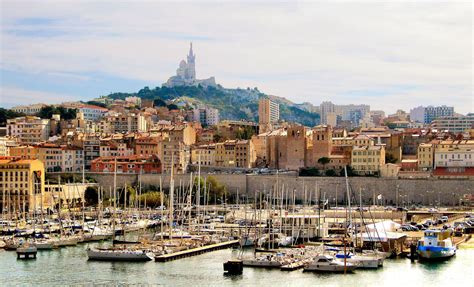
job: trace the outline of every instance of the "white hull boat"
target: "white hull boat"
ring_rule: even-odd
[[[355,270],[358,266],[346,261],[346,263],[336,260],[332,257],[323,255],[324,256],[318,256],[308,265],[304,269],[304,271],[325,272],[341,273],[342,272],[351,272]]]

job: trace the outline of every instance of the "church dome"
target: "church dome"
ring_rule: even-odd
[[[185,60],[182,60],[179,65],[180,68],[185,68],[187,64]]]

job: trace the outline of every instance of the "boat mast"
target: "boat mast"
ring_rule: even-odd
[[[115,223],[116,218],[117,206],[117,194],[116,190],[117,184],[117,159],[115,156],[114,161],[114,168],[113,187],[113,207],[114,205],[113,212],[112,231],[112,245],[115,239],[115,229],[116,221]]]
[[[174,215],[174,177],[173,179],[174,173],[174,155],[172,154],[171,174],[170,181],[170,186],[169,195],[170,199],[169,200],[170,204],[169,213],[169,230],[168,234],[171,241],[172,236],[172,232]]]

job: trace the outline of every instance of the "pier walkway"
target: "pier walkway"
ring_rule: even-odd
[[[235,245],[239,244],[239,240],[232,240],[230,241],[229,241],[218,243],[190,249],[167,254],[160,255],[155,257],[155,261],[158,262],[165,262],[178,259],[197,255],[216,250],[228,248]]]

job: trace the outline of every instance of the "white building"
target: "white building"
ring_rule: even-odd
[[[18,144],[15,140],[8,137],[0,137],[0,156],[8,156],[10,155],[9,151],[10,147],[14,146],[18,146]]]
[[[17,106],[10,108],[15,112],[22,113],[26,115],[35,115],[40,112],[40,111],[43,107],[47,106],[46,104],[38,103],[39,104],[25,105]]]
[[[219,122],[219,110],[215,109],[216,108],[204,107],[200,107],[198,108],[193,110],[193,119],[195,122],[199,122],[203,125],[206,126],[210,126],[217,125]]]
[[[102,107],[91,105],[83,105],[78,108],[78,111],[82,113],[84,118],[84,120],[91,121],[97,121],[101,119],[108,111],[108,109]]]
[[[34,116],[26,116],[7,120],[7,136],[17,138],[20,143],[25,144],[33,144],[45,141],[49,138],[50,134],[50,120],[46,119],[42,119],[38,117]]]
[[[435,167],[453,167],[451,168],[460,167],[474,167],[474,140],[467,140],[457,141],[449,140],[447,141],[442,141],[435,146],[435,150],[434,163]]]

